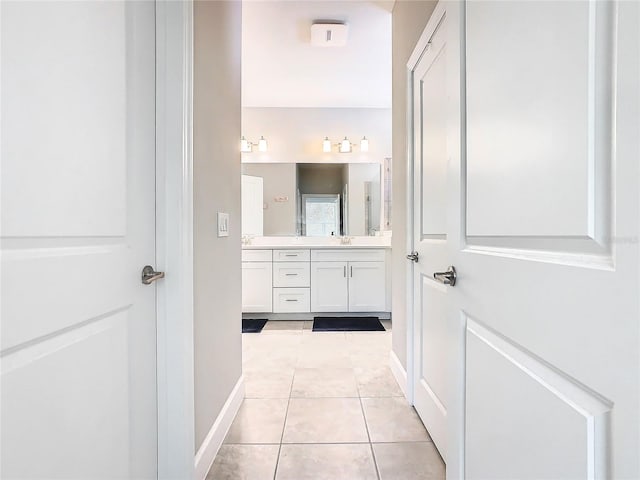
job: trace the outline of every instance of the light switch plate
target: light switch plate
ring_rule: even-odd
[[[218,237],[229,237],[229,213],[218,212],[217,217]]]

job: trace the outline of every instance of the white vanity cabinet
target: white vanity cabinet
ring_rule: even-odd
[[[386,282],[385,251],[381,249],[324,249],[311,251],[311,312],[382,312],[386,310]]]
[[[272,250],[243,250],[242,255],[242,311],[247,313],[262,312],[272,312],[273,308],[272,304],[273,298],[272,292],[273,288],[273,273]]]
[[[388,299],[386,259],[387,251],[382,248],[347,248],[275,249],[244,249],[242,255],[242,282],[243,313],[298,313],[303,314],[327,312],[386,312]]]

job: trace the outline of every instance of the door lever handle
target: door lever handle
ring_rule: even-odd
[[[165,273],[161,272],[155,271],[153,267],[147,264],[142,271],[141,279],[143,284],[148,285],[152,283],[157,280],[165,277]]]
[[[456,270],[454,266],[449,266],[447,271],[443,272],[436,272],[433,274],[433,278],[438,281],[446,285],[455,286],[457,278],[457,274]]]
[[[419,259],[419,253],[416,251],[414,251],[407,255],[406,256],[407,259],[412,261],[413,262],[418,263]]]

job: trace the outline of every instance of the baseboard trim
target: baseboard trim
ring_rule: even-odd
[[[390,351],[390,368],[392,373],[404,395],[407,396],[407,373],[394,351]]]
[[[244,377],[241,376],[226,401],[219,414],[195,456],[195,480],[205,480],[208,473],[231,425],[241,405],[244,398],[245,389],[244,384]]]

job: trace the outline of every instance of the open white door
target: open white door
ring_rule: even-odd
[[[155,2],[90,2],[1,2],[2,55],[2,227],[1,452],[3,478],[157,478],[156,286],[141,284],[141,269],[155,260]]]
[[[448,288],[433,278],[433,272],[446,269],[449,261],[449,242],[454,241],[448,233],[447,214],[448,195],[447,174],[447,92],[447,23],[443,8],[435,11],[427,31],[429,38],[412,69],[411,82],[414,118],[413,123],[413,240],[414,258],[413,277],[414,359],[413,378],[414,406],[425,424],[444,461],[447,462],[447,421],[449,377],[447,366],[450,362],[452,346],[455,336],[450,332],[451,326],[448,320]]]
[[[416,304],[423,317],[415,316],[416,330],[424,326],[424,335],[416,339],[415,369],[426,372],[421,380],[437,394],[437,375],[417,361],[433,357],[435,339],[448,350],[434,360],[444,359],[446,425],[445,456],[449,478],[486,479],[571,479],[640,478],[639,354],[640,180],[638,121],[640,117],[640,5],[636,2],[470,2],[461,10],[455,3],[446,3],[448,67],[461,68],[448,96],[446,195],[446,232],[417,231],[442,235],[430,243],[447,242],[447,248],[438,252],[433,245],[425,264],[420,257]],[[457,283],[440,292],[426,280],[448,264],[457,267]],[[413,57],[416,65],[437,43],[423,36],[421,50]],[[420,413],[436,441],[441,419]],[[429,117],[425,103],[415,113],[424,115],[426,125]],[[429,195],[415,199],[425,211]],[[420,401],[420,384],[415,384],[416,408]],[[433,327],[437,314],[442,324],[440,332]]]

